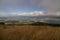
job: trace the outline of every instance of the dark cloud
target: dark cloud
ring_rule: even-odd
[[[60,10],[60,0],[43,0],[42,5],[48,9],[46,10],[52,11],[56,11]]]
[[[49,10],[53,10],[54,11],[55,10],[56,11],[60,10],[60,0],[0,0],[0,9],[4,9],[7,8],[5,9],[9,8],[9,6],[12,8],[14,8],[15,5],[17,7],[20,6],[18,7],[23,6],[28,7],[26,6],[30,7],[28,6],[33,7],[38,7],[42,6]]]
[[[0,11],[5,12],[3,13],[2,14],[0,13],[2,15],[5,13],[5,16],[8,12],[8,14],[14,10],[25,8],[26,9],[33,8],[31,9],[36,8],[42,7],[46,8],[47,13],[50,14],[55,14],[60,11],[60,0],[0,0]]]

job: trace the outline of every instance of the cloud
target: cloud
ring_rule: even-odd
[[[21,6],[28,7],[26,6],[30,7],[28,6],[33,7],[38,7],[42,6],[46,8],[47,10],[52,11],[60,11],[60,0],[0,0],[0,7],[3,9],[7,8],[6,9],[10,6],[12,8],[14,8],[15,5],[16,7],[19,6],[20,7]]]
[[[47,15],[43,13],[45,12],[43,11],[34,11],[32,12],[26,12],[19,14],[19,13],[16,15],[21,16],[36,16]]]
[[[39,14],[39,11],[36,10],[32,12],[26,13],[28,12],[19,13],[21,12],[15,12],[11,10],[17,10],[18,9],[20,11],[19,9],[21,9],[25,8],[29,10],[30,7],[30,9],[33,8],[31,9],[36,8],[44,7],[46,9],[45,12],[44,12],[40,15],[51,15],[60,16],[60,0],[0,0],[0,11],[3,11],[1,12],[0,13],[1,16],[5,16],[8,15],[6,16],[11,15],[16,15],[14,16],[18,15],[38,15]],[[42,11],[44,11],[43,9]],[[37,12],[36,13],[36,11],[37,11]],[[38,13],[38,14],[37,14],[37,13]]]
[[[46,8],[47,10],[52,11],[60,11],[60,0],[37,0],[35,4],[38,6],[42,6]],[[41,1],[41,2],[40,3],[40,1]]]
[[[40,0],[0,0],[0,10],[2,10],[6,11],[4,10],[8,11],[9,9],[9,12],[11,7],[11,9],[22,8],[29,8],[27,9],[31,8],[38,7],[39,4],[40,6]]]
[[[40,4],[39,5],[37,4],[38,6],[42,6],[47,9],[45,11],[46,15],[49,15],[60,16],[60,0],[42,0]],[[37,0],[37,2],[38,2],[38,1]]]
[[[12,15],[12,14],[4,12],[0,12],[0,17],[7,17]]]

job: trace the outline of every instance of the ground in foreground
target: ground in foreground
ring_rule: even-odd
[[[0,25],[0,40],[60,40],[60,27],[55,27],[48,26],[46,25],[47,26],[40,25],[42,26],[37,26],[27,25],[17,26],[16,25],[14,29],[13,25]],[[3,26],[8,27],[4,29],[4,28],[1,27],[5,27]]]

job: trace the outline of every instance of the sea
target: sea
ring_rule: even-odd
[[[25,16],[26,17],[22,16],[20,17],[15,17],[16,19],[26,21],[33,21],[44,22],[52,24],[60,24],[60,17],[43,17],[39,16],[35,17],[31,17],[27,16],[29,17]]]

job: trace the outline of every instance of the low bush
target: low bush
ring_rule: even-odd
[[[0,24],[6,24],[4,22],[0,22]]]

